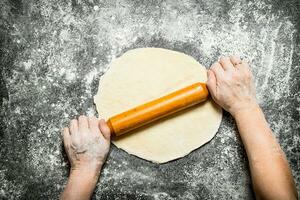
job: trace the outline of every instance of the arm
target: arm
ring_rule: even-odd
[[[100,120],[100,123],[95,117],[89,118],[84,116],[80,116],[78,120],[75,119],[71,121],[70,128],[64,128],[64,145],[71,165],[70,174],[66,187],[61,195],[60,199],[64,200],[70,199],[75,200],[90,199],[92,195],[100,174],[100,171],[105,161],[107,154],[109,150],[110,142],[110,131],[104,120]]]
[[[264,115],[256,101],[255,92],[252,75],[248,65],[245,61],[241,61],[239,57],[232,57],[230,58],[220,58],[220,62],[214,63],[208,73],[208,80],[207,85],[212,97],[215,101],[233,116],[236,121],[241,139],[243,143],[248,157],[254,191],[257,199],[264,199],[293,200],[297,199],[297,192],[290,168],[284,154],[272,133],[265,119]]]
[[[284,154],[272,133],[268,125],[260,108],[258,107],[248,111],[240,111],[236,113],[234,117],[236,120],[237,125],[248,156],[254,190],[256,194],[257,199],[297,199],[297,194],[292,175],[287,161]]]

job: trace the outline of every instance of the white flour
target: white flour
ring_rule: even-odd
[[[27,167],[32,168],[37,178],[50,179],[57,179],[57,190],[61,190],[62,185],[65,181],[63,168],[66,163],[62,162],[60,130],[75,115],[83,114],[94,115],[95,111],[92,104],[92,99],[96,92],[99,76],[106,71],[111,60],[120,55],[125,49],[152,45],[156,39],[163,41],[162,48],[171,47],[195,55],[199,52],[198,61],[208,67],[222,55],[238,54],[249,61],[256,80],[257,96],[260,103],[267,112],[270,125],[276,136],[291,133],[293,120],[289,112],[279,116],[271,110],[278,109],[284,111],[291,106],[282,99],[291,94],[290,85],[291,71],[299,66],[292,66],[296,30],[288,15],[280,12],[273,12],[271,5],[258,0],[249,2],[245,0],[221,2],[216,0],[199,2],[198,6],[192,1],[164,1],[159,4],[153,3],[136,4],[132,1],[119,0],[85,4],[76,0],[79,10],[71,7],[71,2],[66,3],[44,0],[31,7],[32,11],[40,10],[44,24],[37,20],[32,22],[30,31],[38,42],[32,42],[26,36],[26,26],[21,22],[15,22],[11,35],[14,43],[25,45],[24,55],[16,58],[14,64],[13,77],[7,80],[7,86],[11,92],[10,101],[20,101],[32,95],[36,101],[31,109],[20,107],[10,109],[12,119],[18,119],[18,116],[25,116],[24,120],[31,121],[27,114],[36,112],[42,118],[28,137],[28,156]],[[215,194],[232,194],[231,198],[240,199],[249,193],[245,189],[249,181],[240,147],[232,121],[227,121],[220,127],[220,132],[215,139],[225,145],[231,144],[213,158],[221,160],[205,171],[201,162],[183,168],[183,176],[190,181],[184,183],[197,187],[203,180],[215,186],[210,192]],[[103,171],[102,188],[97,195],[110,190],[110,184],[123,185],[118,191],[125,191],[126,185],[122,180],[136,181],[137,185],[147,182],[155,184],[155,177],[161,171],[150,170],[147,166],[139,171],[132,171],[128,162],[119,160],[121,155],[128,156],[124,153],[120,155],[113,151],[108,161],[107,168]],[[223,160],[233,160],[238,163],[235,175],[242,177],[238,183],[242,186],[237,189],[235,185],[219,184],[219,180],[233,179],[231,164]],[[0,186],[0,197],[9,190],[16,190],[15,197],[21,195],[23,185],[18,185],[19,189],[14,188],[14,183],[6,179],[0,170],[0,180],[4,180],[4,185]],[[146,187],[145,192],[140,187],[139,194],[153,193],[153,198],[173,199],[169,194]],[[182,194],[182,199],[193,199],[192,193],[187,192]],[[294,136],[293,147],[300,143],[299,137]],[[134,190],[134,185],[127,185],[128,188]],[[272,109],[273,105],[282,105]],[[11,102],[5,102],[8,106]]]

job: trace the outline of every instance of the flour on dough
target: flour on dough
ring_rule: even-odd
[[[106,119],[114,115],[146,102],[162,96],[196,82],[207,82],[206,69],[193,58],[185,54],[178,52],[165,49],[155,48],[141,48],[128,51],[120,57],[116,59],[112,62],[108,71],[101,77],[98,92],[94,99],[99,115]],[[112,141],[113,144],[129,153],[144,159],[157,163],[164,163],[184,156],[211,140],[216,133],[220,124],[222,117],[222,110],[210,100],[203,103],[159,121],[131,132]]]

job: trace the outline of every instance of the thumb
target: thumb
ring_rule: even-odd
[[[99,122],[99,127],[101,132],[105,139],[110,140],[111,132],[110,134],[110,129],[106,123],[104,119],[101,119]]]
[[[216,92],[216,77],[213,71],[209,70],[207,70],[207,74],[208,78],[207,83],[207,87],[209,91],[213,98],[214,96],[215,98]]]

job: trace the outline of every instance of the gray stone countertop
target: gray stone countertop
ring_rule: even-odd
[[[207,68],[222,55],[238,54],[249,60],[255,79],[258,100],[272,129],[283,149],[291,166],[299,193],[300,189],[300,94],[299,90],[300,84],[300,33],[299,1],[238,0],[204,1],[200,0],[178,1],[153,0],[149,1],[125,0],[43,0],[39,1],[4,0],[0,2],[0,73],[0,199],[57,199],[65,184],[68,174],[68,165],[63,150],[60,131],[71,119],[81,114],[96,115],[93,97],[97,91],[99,79],[107,70],[112,59],[119,56],[127,50],[140,47],[159,47],[183,52],[192,56]],[[228,113],[224,112],[222,122],[218,132],[212,141],[183,158],[161,165],[152,163],[130,155],[113,145],[93,197],[97,199],[254,199],[246,156],[233,119]]]

